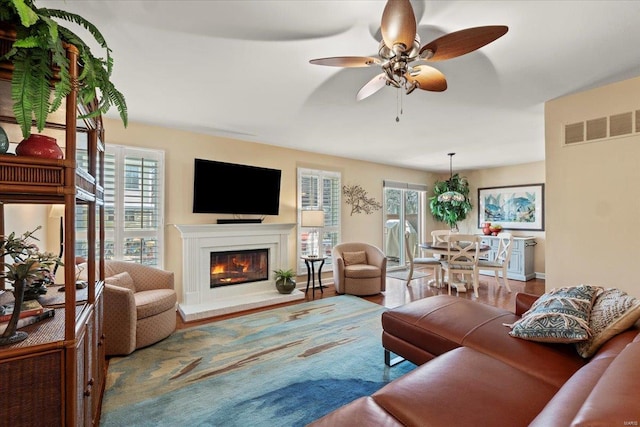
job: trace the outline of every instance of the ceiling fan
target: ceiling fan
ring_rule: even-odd
[[[411,93],[417,88],[429,91],[441,92],[447,89],[447,82],[445,76],[435,68],[419,63],[429,61],[441,61],[467,54],[492,42],[507,33],[508,26],[487,26],[470,28],[447,34],[421,47],[414,12],[409,0],[388,0],[384,9],[381,22],[382,40],[379,47],[378,57],[366,57],[350,56],[322,58],[310,60],[311,64],[341,67],[357,67],[380,66],[383,72],[377,75],[362,87],[355,98],[359,101],[372,95],[385,86],[392,86],[399,89],[404,88],[407,95]]]

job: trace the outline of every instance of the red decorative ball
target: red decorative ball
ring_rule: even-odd
[[[45,158],[52,159],[63,159],[64,155],[60,147],[56,143],[56,139],[49,136],[38,134],[33,134],[19,143],[15,151],[17,156],[24,156]]]

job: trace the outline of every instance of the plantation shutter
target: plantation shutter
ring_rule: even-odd
[[[298,168],[298,224],[300,224],[301,210],[318,209],[324,211],[325,226],[319,230],[320,254],[328,256],[323,267],[324,272],[331,270],[330,250],[340,241],[340,211],[341,189],[341,173],[333,171],[327,171]],[[297,247],[298,271],[300,275],[307,271],[304,262],[299,258],[306,253],[309,243],[309,229],[298,226],[298,243]]]
[[[129,261],[162,268],[164,229],[163,225],[164,165],[164,152],[157,150],[148,150],[122,146],[108,145],[105,157],[104,185],[105,193],[105,258]]]

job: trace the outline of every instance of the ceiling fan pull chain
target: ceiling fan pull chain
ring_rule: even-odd
[[[396,122],[400,122],[399,115],[402,114],[402,109],[400,105],[400,96],[401,90],[399,89],[397,89],[397,100],[396,104],[397,109]]]

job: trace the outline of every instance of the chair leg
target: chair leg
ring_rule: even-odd
[[[405,285],[409,286],[410,282],[412,279],[414,269],[414,265],[413,262],[410,262],[410,266],[409,271],[407,278],[407,284]]]
[[[504,284],[508,292],[511,293],[512,291],[510,287],[508,278],[507,277],[507,270],[505,267],[503,270],[503,278]]]
[[[474,294],[477,299],[479,296],[478,292],[479,284],[479,273],[478,269],[474,269],[473,276],[473,282]]]

